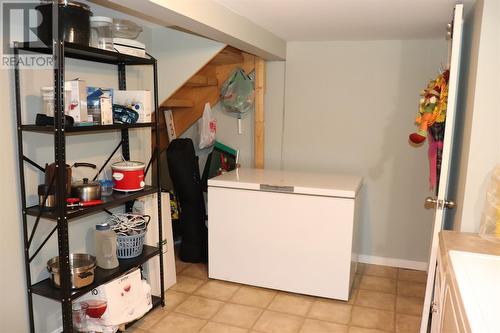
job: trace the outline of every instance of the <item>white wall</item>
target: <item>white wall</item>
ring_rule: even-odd
[[[159,83],[159,97],[160,103],[167,98],[181,86],[195,73],[200,69],[226,45],[212,40],[211,40],[175,30],[162,28],[156,28],[152,30],[152,53],[158,61]]]
[[[266,151],[273,153],[266,156],[266,165],[276,167],[282,165],[284,169],[353,174],[362,175],[365,179],[364,193],[365,199],[362,221],[362,254],[423,262],[427,261],[433,212],[424,210],[423,199],[430,194],[428,187],[428,169],[426,147],[414,148],[408,144],[408,134],[416,129],[413,123],[418,107],[419,92],[446,62],[446,41],[442,40],[336,42],[288,42],[285,74],[281,63],[267,63],[274,76],[268,79],[266,105],[273,110],[266,110]],[[283,86],[276,78],[285,76],[285,103],[282,163],[280,163],[280,113]]]
[[[458,181],[456,195],[459,205],[456,215],[455,222],[459,230],[469,232],[478,232],[482,213],[485,202],[485,195],[490,181],[491,173],[496,164],[500,162],[500,133],[499,129],[500,119],[500,100],[499,96],[500,82],[500,3],[495,0],[480,0],[469,10],[465,20],[462,80],[461,85],[463,94],[459,101],[459,107],[463,114],[463,144],[458,148],[457,164]]]

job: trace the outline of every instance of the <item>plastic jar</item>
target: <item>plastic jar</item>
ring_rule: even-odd
[[[106,223],[102,224],[97,224],[95,232],[95,244],[97,265],[104,269],[112,269],[118,267],[119,263],[117,257],[117,236],[115,232],[111,229],[109,224]]]
[[[112,29],[113,22],[112,18],[103,16],[94,16],[90,18],[91,35],[90,42],[90,46],[98,48],[107,50],[114,51]]]
[[[112,180],[104,179],[106,180],[99,180],[99,181],[101,185],[101,195],[104,196],[108,196],[113,194],[114,181]]]

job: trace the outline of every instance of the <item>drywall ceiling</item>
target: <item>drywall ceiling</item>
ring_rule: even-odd
[[[113,9],[161,26],[174,26],[178,30],[190,32],[237,48],[241,50],[258,56],[268,60],[284,60],[286,55],[286,42],[250,20],[239,15],[214,0],[89,0],[101,6]]]
[[[414,39],[445,38],[446,30],[446,24],[451,21],[454,5],[459,1],[455,0],[214,0],[240,15],[252,21],[287,41],[355,40]],[[464,0],[469,3],[474,0]]]

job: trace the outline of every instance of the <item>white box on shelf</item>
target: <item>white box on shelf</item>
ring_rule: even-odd
[[[139,118],[137,123],[146,123],[151,122],[152,104],[152,98],[151,91],[145,90],[115,90],[113,96],[113,103],[124,106],[130,108],[139,113]]]
[[[65,81],[65,90],[70,90],[70,100],[64,102],[67,106],[67,115],[72,117],[76,123],[88,122],[87,100],[87,89],[86,82],[83,80],[76,79],[78,80]]]
[[[109,88],[87,87],[87,100],[88,122],[92,122],[98,125],[108,125],[113,124],[113,114],[112,107],[113,93],[113,89]]]
[[[100,307],[104,308],[102,316],[98,318],[87,317],[87,327],[86,331],[99,331],[103,328],[111,326],[117,326],[140,318],[152,308],[151,288],[147,282],[142,280],[140,270],[138,269],[99,286],[89,292],[78,298],[75,302],[97,303],[106,304]]]
[[[113,123],[112,101],[110,98],[109,98],[101,98],[101,124],[104,125],[112,125]]]
[[[113,44],[114,48],[117,52],[134,56],[146,58],[145,44],[135,40],[123,38],[113,38]]]

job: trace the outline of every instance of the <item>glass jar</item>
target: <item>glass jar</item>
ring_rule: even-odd
[[[91,35],[90,42],[90,46],[97,48],[114,51],[113,41],[112,37],[112,26],[113,22],[112,18],[101,16],[95,16],[90,18]]]

